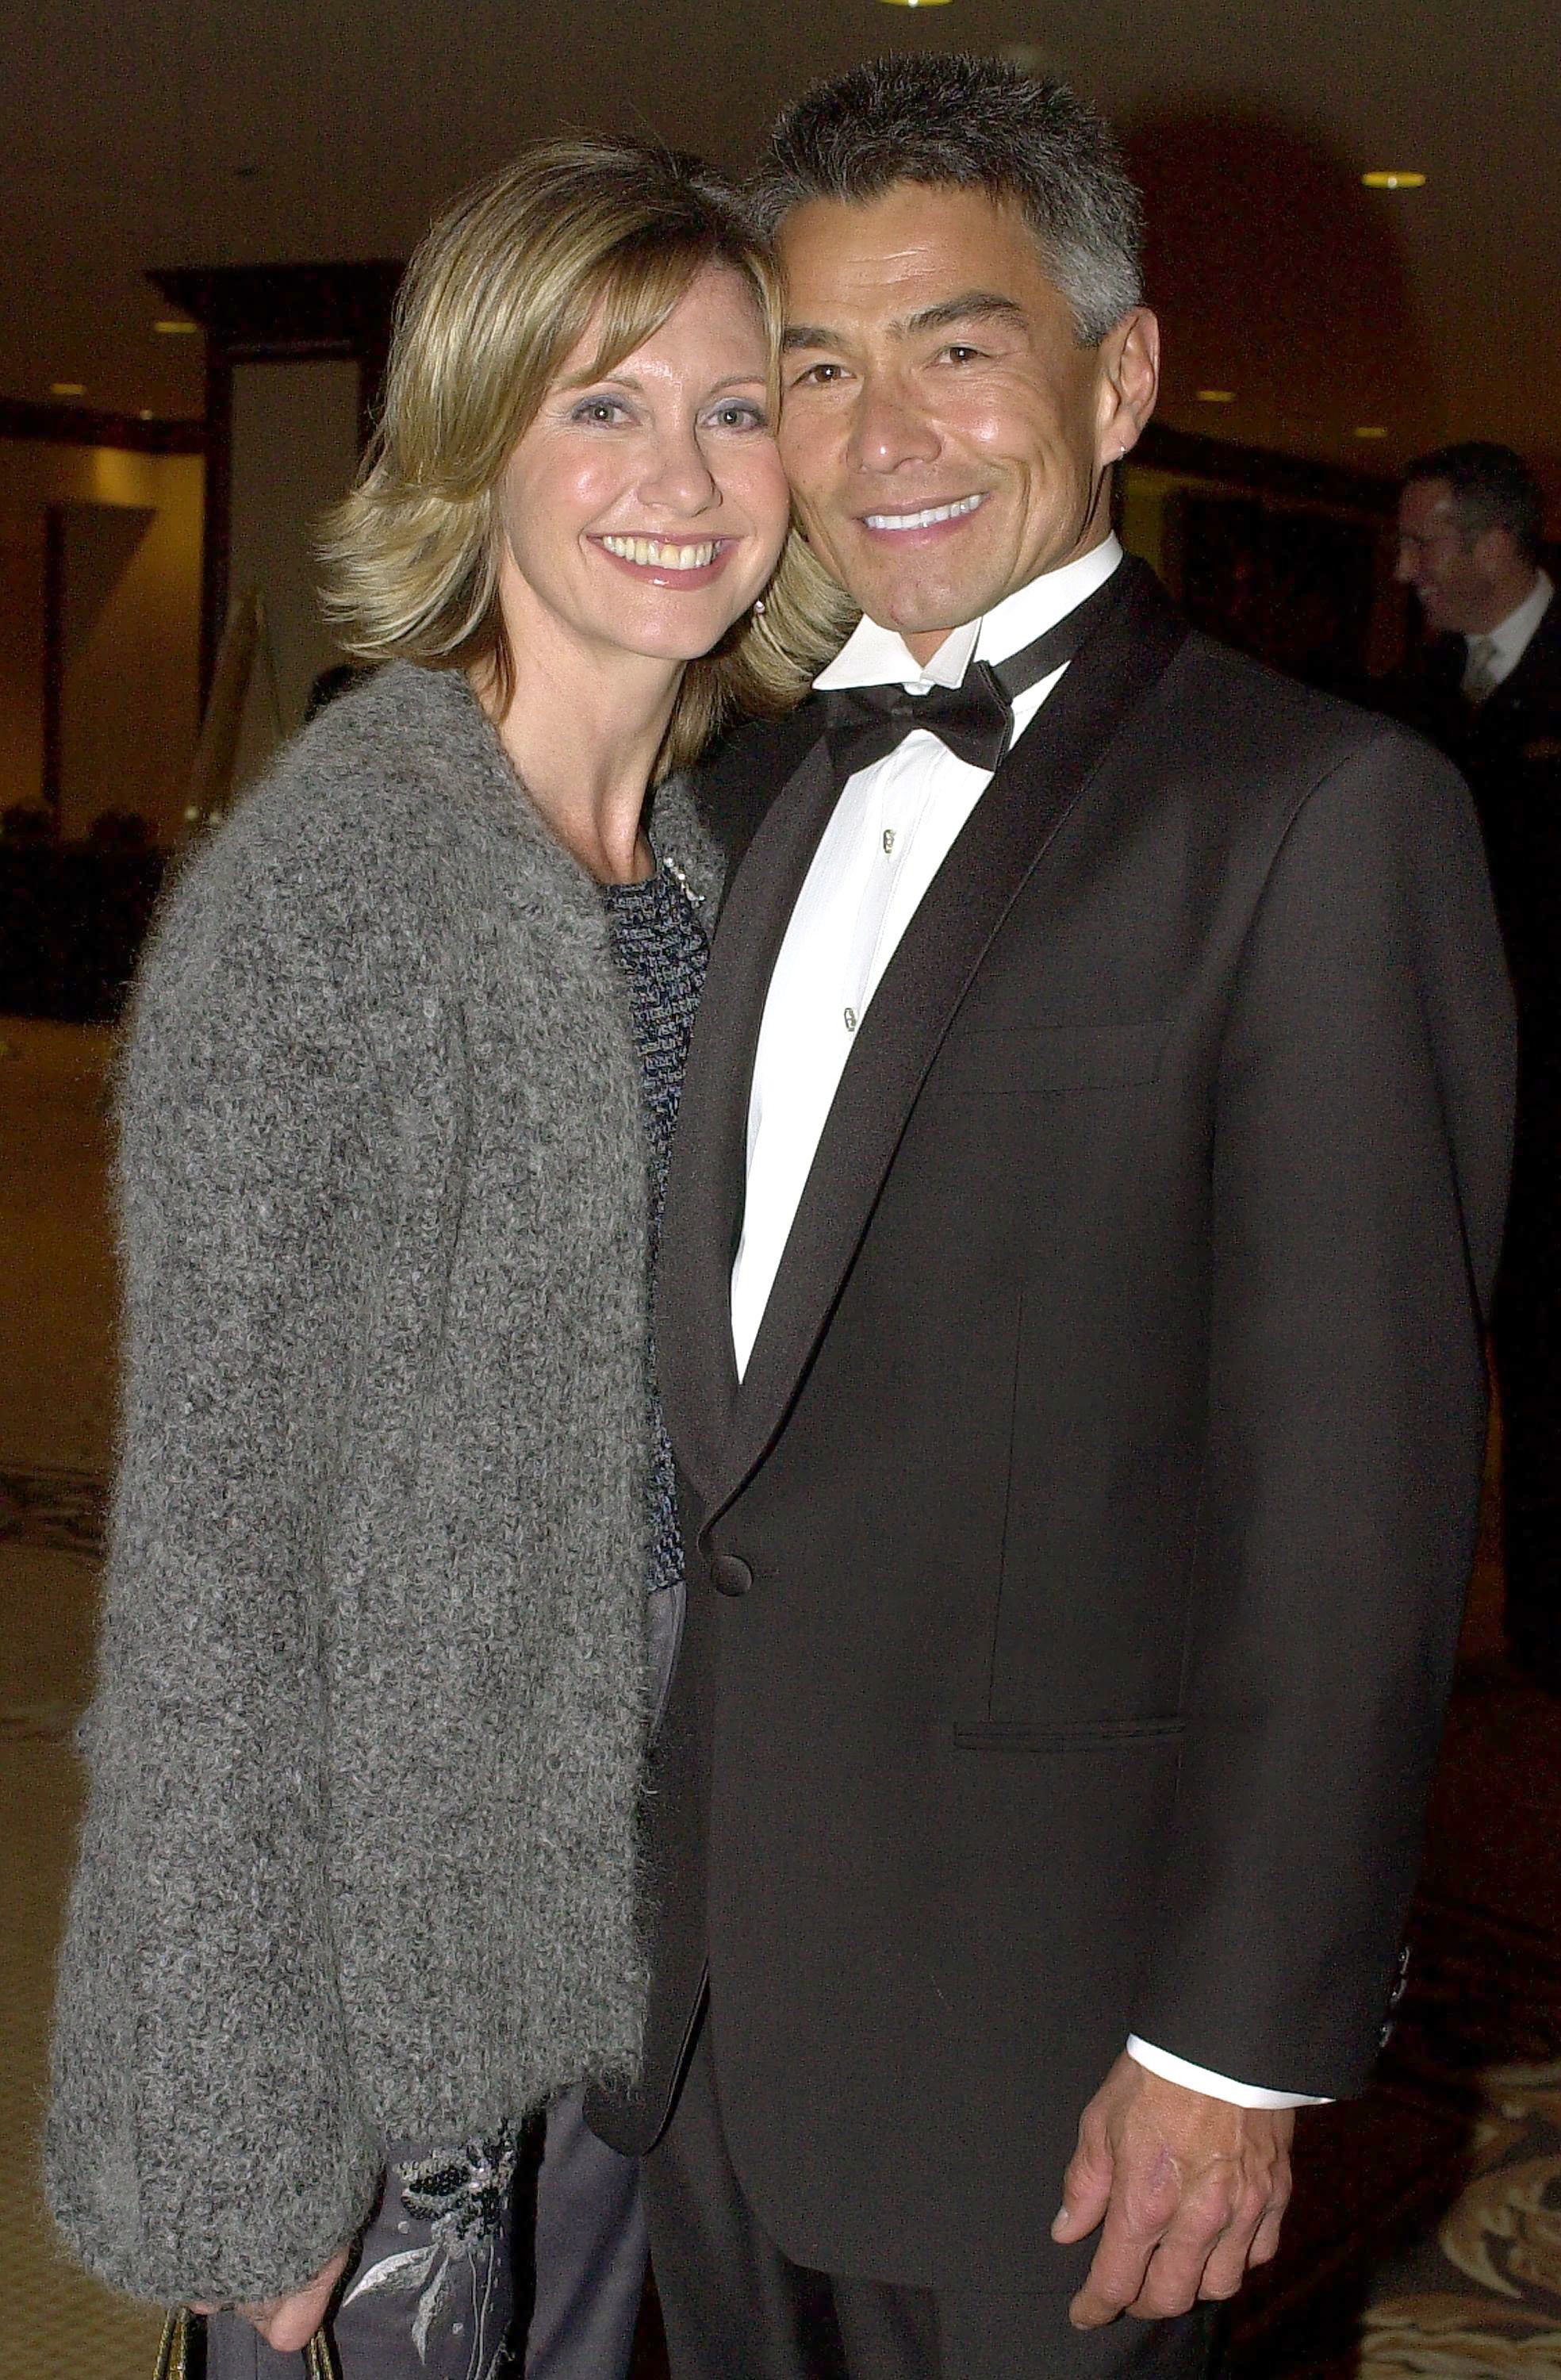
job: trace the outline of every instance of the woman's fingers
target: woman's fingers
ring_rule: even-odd
[[[349,2251],[344,2246],[312,2281],[299,2290],[275,2300],[239,2307],[237,2311],[252,2323],[270,2347],[281,2354],[302,2350],[321,2325],[336,2287],[346,2265]]]

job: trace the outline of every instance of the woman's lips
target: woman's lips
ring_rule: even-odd
[[[708,585],[720,576],[735,547],[735,539],[672,540],[613,534],[596,535],[592,540],[612,562],[644,583],[688,590]]]

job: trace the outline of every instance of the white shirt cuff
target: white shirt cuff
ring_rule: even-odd
[[[1330,2104],[1329,2100],[1298,2094],[1273,2091],[1238,2082],[1200,2067],[1146,2043],[1136,2036],[1128,2037],[1127,2052],[1148,2070],[1186,2088],[1243,2107],[1274,2110]]]

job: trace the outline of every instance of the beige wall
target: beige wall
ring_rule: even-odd
[[[235,780],[240,786],[260,772],[280,740],[301,723],[309,687],[319,672],[343,658],[319,613],[316,541],[323,513],[348,493],[358,460],[358,367],[351,361],[309,359],[240,364],[234,369],[232,395],[229,597],[231,602],[254,590],[263,603],[265,632],[245,703]]]
[[[66,506],[62,821],[67,836],[79,836],[104,808],[139,810],[164,842],[179,832],[197,726],[202,468],[200,456],[165,456],[0,438],[0,803],[40,799],[43,693],[42,560],[47,509]]]

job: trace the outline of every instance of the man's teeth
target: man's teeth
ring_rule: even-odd
[[[877,529],[903,530],[916,528],[973,513],[984,499],[979,493],[954,503],[910,513],[879,514],[865,516],[866,526]]]
[[[642,565],[652,565],[669,569],[692,570],[708,566],[713,560],[718,550],[719,540],[686,545],[673,545],[649,539],[606,536],[600,540],[608,551],[620,558]]]

